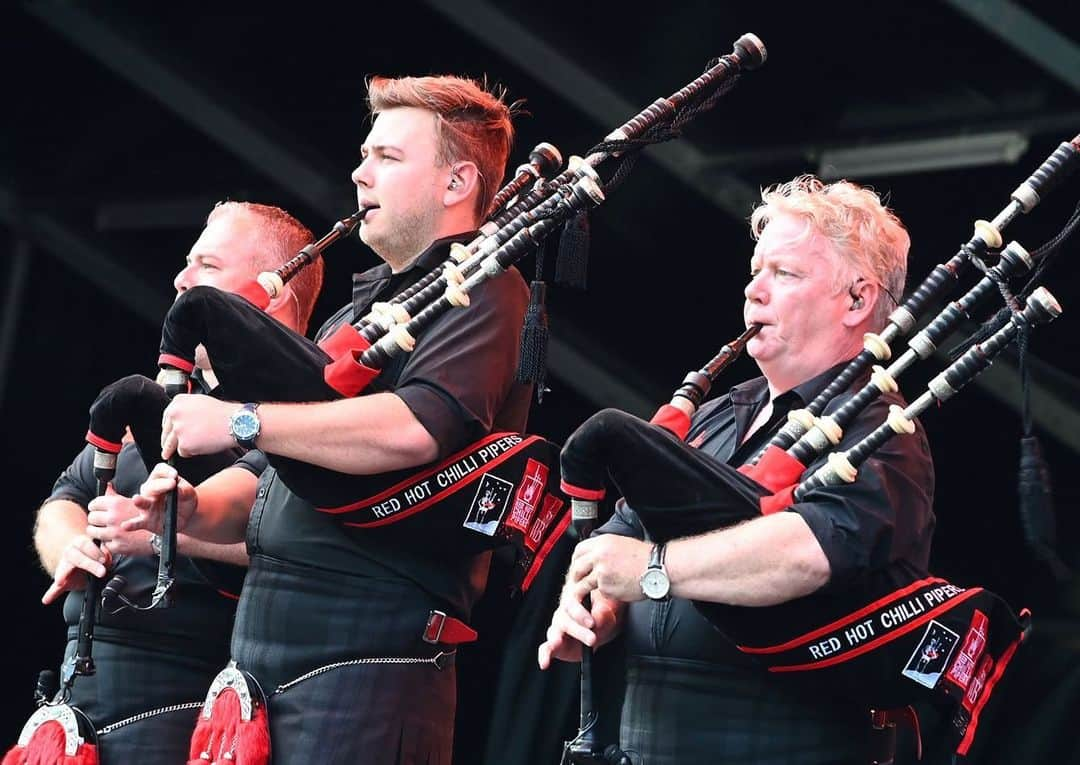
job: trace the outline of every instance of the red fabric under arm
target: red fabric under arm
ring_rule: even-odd
[[[319,347],[333,359],[338,359],[350,351],[361,353],[371,346],[370,342],[363,337],[356,328],[346,322],[332,334],[324,338],[318,343]]]
[[[360,363],[359,358],[361,351],[352,350],[347,352],[327,365],[324,369],[324,379],[328,385],[346,397],[352,397],[357,395],[379,374],[379,370],[372,369]]]
[[[781,489],[796,483],[806,469],[804,465],[785,451],[776,446],[769,446],[755,465],[745,464],[737,470],[774,493]]]
[[[265,310],[269,305],[271,299],[265,288],[257,280],[251,280],[238,289],[233,292],[247,300],[261,310]]]
[[[658,409],[649,422],[665,429],[684,441],[691,426],[690,416],[680,409],[670,404],[665,404]]]
[[[769,496],[762,497],[760,500],[760,505],[763,516],[775,513],[785,509],[793,504],[796,485],[793,484]]]

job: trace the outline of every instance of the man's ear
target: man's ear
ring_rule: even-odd
[[[273,317],[286,326],[298,331],[299,313],[299,305],[295,294],[290,287],[286,285],[277,296],[271,299],[266,309],[266,313]]]
[[[474,162],[467,161],[453,163],[450,167],[446,189],[443,196],[443,202],[445,206],[449,207],[468,199],[472,198],[474,193],[479,193],[480,174]]]
[[[848,310],[841,320],[846,327],[857,327],[869,318],[875,307],[881,291],[880,286],[874,282],[866,279],[860,279],[849,288],[847,298],[850,302]]]

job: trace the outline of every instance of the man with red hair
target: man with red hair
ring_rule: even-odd
[[[171,608],[145,613],[99,611],[93,650],[97,673],[75,680],[70,703],[84,711],[103,732],[98,741],[103,761],[182,762],[187,757],[193,704],[202,700],[206,687],[227,657],[230,633],[247,557],[242,544],[217,545],[179,534],[176,576],[181,596]],[[87,573],[98,577],[122,575],[137,600],[155,588],[161,538],[148,532],[117,529],[103,537],[96,528],[87,528],[87,507],[96,492],[92,447],[87,445],[57,480],[50,495],[38,511],[33,539],[43,567],[54,579],[42,601],[49,604],[68,591],[63,610],[68,629],[67,660],[76,652],[78,623]],[[195,286],[205,285],[232,292],[246,287],[261,272],[277,268],[314,240],[310,231],[284,210],[269,205],[231,201],[216,205],[173,282],[178,295]],[[322,263],[295,279],[267,308],[268,313],[292,330],[304,332],[322,285]],[[110,494],[95,506],[119,521],[136,513],[131,500],[148,474],[134,442],[122,448]],[[204,353],[199,354],[195,384],[207,392],[217,384]],[[255,486],[260,466],[236,469],[237,480]],[[223,454],[224,464],[240,455]]]

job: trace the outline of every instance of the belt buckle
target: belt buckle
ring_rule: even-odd
[[[431,610],[422,637],[423,641],[430,644],[439,644],[447,618],[447,613],[437,610]]]

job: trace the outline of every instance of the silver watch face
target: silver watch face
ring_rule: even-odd
[[[231,419],[231,433],[238,441],[249,441],[255,438],[259,432],[259,421],[255,413],[248,410],[241,410]]]
[[[649,568],[642,576],[640,582],[643,592],[649,599],[658,600],[666,598],[669,592],[670,587],[670,583],[666,572],[658,568]]]

